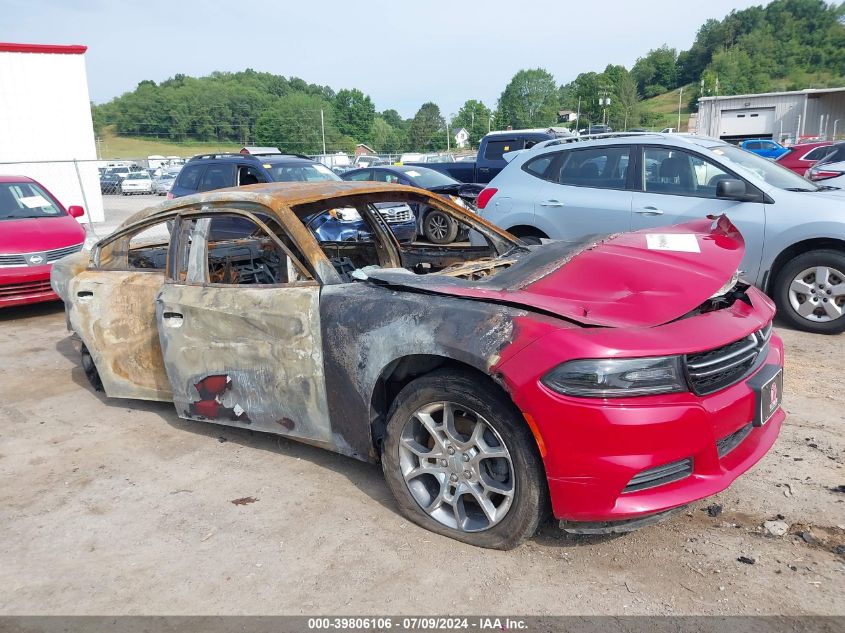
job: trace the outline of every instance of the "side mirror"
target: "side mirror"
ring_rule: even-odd
[[[752,192],[748,192],[745,181],[737,179],[724,179],[718,181],[716,187],[716,198],[740,201],[755,201],[759,199],[759,195]]]
[[[85,212],[83,206],[73,205],[68,207],[68,213],[71,217],[75,218],[79,218],[84,216]]]

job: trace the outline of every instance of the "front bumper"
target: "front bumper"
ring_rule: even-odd
[[[780,407],[763,427],[750,426],[757,405],[755,392],[746,384],[761,368],[737,383],[709,395],[697,396],[690,392],[631,398],[607,399],[575,398],[553,392],[540,382],[537,365],[543,363],[537,344],[531,344],[502,366],[516,403],[529,421],[541,447],[554,517],[567,522],[615,522],[662,513],[720,492],[760,460],[775,442],[786,414]],[[636,474],[683,460],[691,460],[691,468],[683,478],[649,488],[624,491]],[[777,336],[772,335],[763,365],[783,366],[783,344]],[[535,367],[520,376],[517,368],[529,362]],[[544,348],[554,348],[552,341],[541,339]],[[730,445],[731,436],[742,438],[736,445]],[[690,318],[682,327],[695,326]]]
[[[54,301],[60,299],[52,289],[50,283],[51,264],[34,267],[6,268],[0,269],[0,308],[49,301]]]

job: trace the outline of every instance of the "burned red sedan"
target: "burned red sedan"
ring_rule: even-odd
[[[414,188],[376,183],[329,182],[314,184],[264,184],[182,198],[142,212],[88,252],[63,259],[53,268],[52,285],[65,302],[70,326],[81,341],[82,363],[92,384],[114,397],[172,401],[181,417],[280,434],[367,461],[379,462],[402,514],[425,528],[479,546],[509,549],[532,535],[549,509],[565,529],[583,532],[630,530],[656,520],[686,504],[721,491],[768,452],[780,429],[783,346],[772,330],[773,303],[736,276],[744,240],[726,217],[644,232],[530,246],[443,199]],[[482,237],[483,246],[398,244],[375,205],[399,201],[434,206]],[[326,216],[362,218],[371,229],[357,241],[319,242],[301,219]]]
[[[74,219],[84,214],[82,207],[72,206],[66,210],[58,200],[38,182],[23,176],[0,176],[0,308],[4,307],[59,299],[50,287],[50,272],[52,263],[69,254],[81,251],[85,237],[84,228]]]

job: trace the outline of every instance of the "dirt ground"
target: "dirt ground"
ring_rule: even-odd
[[[178,419],[172,405],[107,399],[89,389],[65,325],[61,303],[0,311],[0,580],[0,614],[618,614],[845,614],[845,556],[834,551],[845,544],[845,492],[845,443],[844,336],[823,337],[777,328],[787,346],[785,406],[790,414],[774,450],[728,490],[659,525],[616,538],[564,536],[550,520],[533,540],[510,553],[478,549],[423,531],[398,515],[378,467],[267,435]],[[790,531],[783,537],[767,536],[760,526],[781,514]],[[239,506],[231,502],[248,497],[256,501]]]

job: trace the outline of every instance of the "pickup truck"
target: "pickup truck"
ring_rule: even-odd
[[[541,131],[524,131],[516,130],[489,133],[481,139],[476,160],[472,161],[447,162],[443,163],[402,163],[407,165],[424,167],[446,174],[463,183],[475,183],[484,184],[488,183],[506,166],[507,162],[502,155],[506,153],[531,147],[539,142],[556,138],[553,134]]]
[[[787,153],[789,149],[772,140],[746,140],[741,142],[740,148],[756,154],[760,156],[774,160]]]

